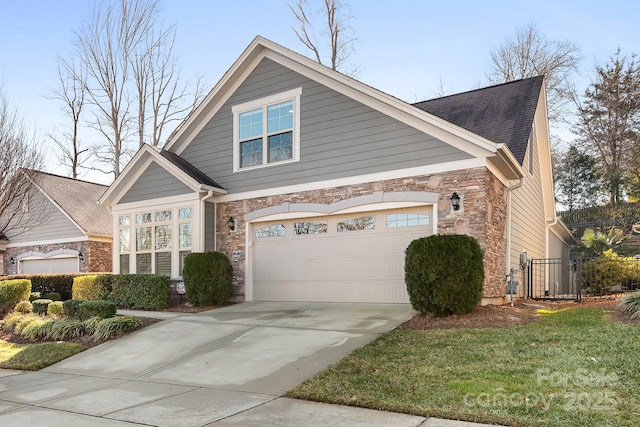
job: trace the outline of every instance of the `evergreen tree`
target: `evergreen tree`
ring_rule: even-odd
[[[624,198],[625,183],[631,183],[635,165],[637,169],[637,156],[640,152],[638,146],[640,142],[640,65],[633,54],[630,58],[621,55],[619,49],[615,56],[611,57],[610,62],[604,65],[596,65],[596,80],[585,90],[583,102],[578,104],[578,122],[574,130],[588,152],[594,156],[605,181],[610,203],[621,203]]]

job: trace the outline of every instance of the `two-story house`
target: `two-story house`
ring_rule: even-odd
[[[180,278],[185,255],[193,251],[221,251],[228,255],[234,265],[236,293],[245,300],[310,301],[409,302],[404,281],[404,250],[413,239],[435,233],[463,233],[476,237],[485,253],[484,303],[502,303],[505,293],[505,273],[518,266],[521,251],[538,258],[567,256],[571,235],[555,215],[544,79],[537,77],[414,104],[405,102],[315,62],[266,39],[257,37],[168,141],[163,150],[144,146],[100,200],[113,214],[113,263],[115,272],[158,273]]]

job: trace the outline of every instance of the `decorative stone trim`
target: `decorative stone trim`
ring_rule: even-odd
[[[225,219],[236,217],[238,230],[244,230],[248,222],[276,214],[295,212],[317,212],[321,215],[368,204],[409,200],[414,198],[425,203],[433,203],[437,216],[438,234],[467,234],[476,238],[484,252],[485,280],[483,291],[483,298],[496,298],[504,296],[504,279],[506,260],[506,187],[485,167],[436,174],[395,179],[302,192],[254,198],[245,200],[217,203],[216,248],[233,260],[235,293],[240,296],[245,295],[245,265],[247,244],[245,233],[230,232]],[[449,198],[454,191],[463,196],[464,210],[451,212]],[[240,256],[231,257],[234,252]]]

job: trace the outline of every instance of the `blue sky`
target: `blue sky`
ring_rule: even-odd
[[[466,91],[486,84],[485,72],[489,69],[489,52],[515,33],[516,29],[533,22],[548,39],[573,41],[581,48],[583,74],[588,75],[595,60],[603,62],[619,48],[626,54],[640,51],[640,27],[637,20],[640,15],[640,2],[614,0],[606,1],[515,1],[345,0],[352,9],[351,24],[359,40],[350,62],[359,67],[358,79],[370,85],[409,102],[432,98],[443,88],[446,94]],[[35,127],[48,148],[45,134],[63,123],[58,104],[46,97],[56,85],[56,56],[68,57],[73,49],[73,32],[88,18],[92,0],[0,0],[0,82],[11,106],[16,108],[29,125]],[[285,0],[245,0],[241,2],[212,0],[161,0],[163,20],[177,27],[176,53],[185,79],[201,75],[209,87],[213,86],[257,34],[304,54],[309,54],[296,38],[291,28],[295,23]],[[56,163],[49,146],[48,170],[63,174]],[[87,178],[107,182],[109,177],[93,176]],[[582,78],[577,84],[584,85],[589,80]]]

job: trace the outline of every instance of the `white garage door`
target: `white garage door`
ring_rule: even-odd
[[[78,257],[73,258],[54,258],[38,259],[24,260],[20,261],[20,272],[24,274],[47,273],[65,273],[78,272],[79,268]]]
[[[253,225],[253,272],[254,300],[271,301],[390,302],[409,302],[404,280],[404,252],[409,243],[416,238],[432,234],[433,230],[431,207],[421,207],[401,210],[383,211],[259,223]]]

